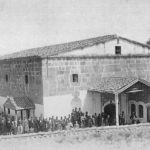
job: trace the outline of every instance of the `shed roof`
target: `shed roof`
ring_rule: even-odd
[[[141,42],[136,42],[136,41],[121,37],[115,34],[113,35],[109,35],[101,36],[93,38],[82,40],[76,41],[60,44],[53,45],[41,47],[29,49],[21,51],[6,55],[0,57],[0,60],[7,59],[20,58],[24,57],[28,57],[37,56],[42,58],[44,57],[57,56],[59,54],[72,51],[74,50],[81,49],[88,47],[89,47],[100,44],[101,43],[105,43],[116,39],[119,38],[123,40],[125,40],[131,43],[139,45],[143,47],[146,47],[150,49],[150,47],[148,45],[140,43]]]
[[[31,99],[27,97],[17,97],[11,98],[9,96],[4,104],[4,107],[14,110],[29,109],[34,109],[35,107],[35,106]]]
[[[140,79],[136,77],[109,77],[109,78],[107,77],[105,78],[101,78],[101,79],[94,82],[93,83],[90,87],[89,90],[90,91],[105,92],[112,93],[116,94],[114,93],[120,93],[124,91],[128,88],[132,86],[133,85],[138,82],[142,82],[144,84],[148,86],[150,86],[150,83],[142,79]]]

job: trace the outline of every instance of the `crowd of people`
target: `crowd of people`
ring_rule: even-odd
[[[41,117],[40,118],[32,117],[28,119],[25,116],[23,119],[15,117],[8,116],[4,114],[1,114],[0,119],[0,134],[3,135],[17,134],[30,133],[42,132],[42,131],[46,132],[47,131],[68,130],[74,128],[74,129],[81,128],[93,127],[93,126],[97,127],[102,126],[115,125],[115,117],[104,113],[99,114],[95,113],[94,115],[89,115],[88,112],[83,113],[80,108],[76,108],[72,110],[72,113],[67,116],[61,117],[60,118],[52,116],[52,117],[45,119]],[[121,125],[125,124],[124,113],[123,111],[122,113],[119,117],[119,121]]]

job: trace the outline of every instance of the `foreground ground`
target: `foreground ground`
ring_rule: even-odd
[[[48,133],[44,134],[40,134],[40,133],[36,135],[35,134],[19,136],[10,136],[0,137],[0,149],[3,150],[47,150],[51,149],[56,150],[54,149],[61,150],[81,150],[79,149],[86,150],[101,150],[99,149],[106,150],[143,150],[149,150],[150,140],[150,125],[148,124],[146,125],[140,125],[126,126],[117,128],[115,127],[95,128],[82,130],[78,130],[58,132],[54,134]]]

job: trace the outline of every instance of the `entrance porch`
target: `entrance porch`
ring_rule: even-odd
[[[101,96],[99,97],[101,105],[100,103],[100,107],[101,106],[99,109],[101,114],[102,113],[104,112],[110,115],[114,119],[117,126],[119,126],[119,116],[123,111],[124,113],[125,119],[125,123],[127,124],[131,124],[131,114],[135,113],[138,121],[142,123],[150,122],[150,83],[142,79],[137,78],[133,77],[113,77],[109,78],[103,78],[96,83],[96,85],[92,86],[88,91],[88,92],[97,93]],[[93,96],[96,94],[92,94]]]

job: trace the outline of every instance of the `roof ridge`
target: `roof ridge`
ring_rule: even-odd
[[[68,50],[70,51],[81,48],[88,47],[92,46],[99,43],[104,43],[106,42],[114,39],[118,37],[117,36],[116,34],[111,34],[109,35],[99,36],[91,38],[84,39],[80,40],[73,41],[57,44],[49,45],[35,48],[31,48],[19,51],[9,54],[1,56],[0,57],[1,60],[4,59],[16,58],[21,57],[38,56],[43,57],[43,55],[46,55],[52,56],[60,53],[65,51],[66,53]],[[44,52],[47,50],[46,54]]]
[[[127,38],[120,36],[117,37],[123,40],[125,40],[132,43],[143,46],[143,47],[147,47],[150,48],[150,46],[148,44],[144,44],[144,43],[133,40],[129,39],[131,38]]]
[[[73,51],[77,49],[82,49],[88,47],[89,47],[100,44],[100,43],[102,44],[113,40],[118,38],[124,40],[125,40],[132,43],[137,44],[143,47],[146,47],[150,49],[150,46],[149,46],[146,44],[141,43],[136,41],[125,38],[116,34],[111,34],[109,35],[99,36],[91,38],[83,39],[82,40],[72,41],[64,43],[49,45],[41,47],[27,49],[20,51],[5,55],[1,56],[0,55],[0,60],[9,59],[19,58],[28,57],[38,57],[43,58],[47,57],[58,56],[59,54]]]

